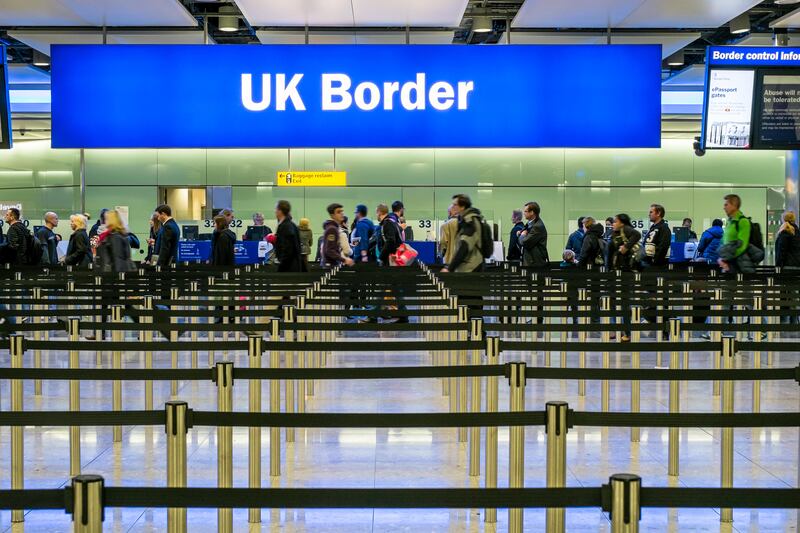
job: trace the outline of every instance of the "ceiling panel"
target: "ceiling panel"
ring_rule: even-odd
[[[692,65],[675,74],[663,82],[662,85],[673,87],[680,86],[704,86],[705,82],[705,65]]]
[[[9,77],[9,85],[22,84],[50,84],[50,74],[30,65],[13,64],[8,65]]]
[[[274,27],[281,26],[345,27],[403,26],[422,27],[455,27],[459,25],[469,0],[235,0],[250,25]]]
[[[183,26],[196,26],[197,22],[178,0],[1,0],[0,5],[0,25],[7,26]]]
[[[95,31],[57,31],[39,30],[37,31],[9,31],[10,36],[45,54],[50,55],[50,44],[102,44],[102,33]],[[199,30],[173,31],[143,31],[107,32],[107,44],[203,44],[203,32]]]
[[[774,45],[772,33],[752,33],[733,43],[738,46],[771,46]],[[789,36],[791,42],[791,33]]]
[[[761,0],[561,0],[557,2],[550,0],[526,0],[511,25],[516,28],[616,28],[717,28],[761,2]]]
[[[612,34],[611,44],[662,44],[662,57],[666,58],[702,36],[699,32],[668,32],[646,33],[622,33]],[[512,44],[607,44],[607,34],[598,32],[512,32]],[[503,39],[500,44],[506,44]]]
[[[309,44],[405,44],[406,38],[404,31],[380,32],[366,32],[362,31],[354,32],[330,32],[310,31],[309,36]],[[262,44],[305,44],[305,33],[301,31],[287,31],[261,30],[256,32],[259,40]],[[453,31],[412,31],[409,36],[410,44],[451,44],[454,36]]]
[[[796,28],[800,27],[800,8],[799,8],[776,20],[770,24],[770,27],[777,28]]]
[[[623,28],[716,28],[725,24],[740,14],[759,4],[763,0],[646,0],[617,26]]]

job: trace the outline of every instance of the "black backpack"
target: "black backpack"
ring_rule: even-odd
[[[480,217],[481,236],[480,247],[481,253],[484,258],[491,258],[494,253],[494,243],[492,229],[486,221],[484,217]]]
[[[754,246],[763,252],[765,250],[763,234],[761,228],[760,224],[752,221],[751,217],[741,217],[747,219],[750,223],[751,228],[750,233],[749,240],[749,244]],[[737,231],[738,233],[738,219],[736,222]]]
[[[29,265],[40,265],[41,263],[44,251],[41,242],[28,231],[26,229],[24,257],[24,264]]]

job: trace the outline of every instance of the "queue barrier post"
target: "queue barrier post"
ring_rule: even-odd
[[[296,395],[295,380],[287,379],[285,382],[285,409],[288,414],[296,412]],[[288,305],[283,308],[284,314],[283,319],[286,324],[294,323],[295,319],[295,307]],[[293,368],[295,355],[293,351],[284,351],[285,368]],[[285,431],[286,443],[295,442],[295,428],[291,427],[287,427]],[[289,329],[284,329],[284,341],[291,342],[293,338],[293,331]]]
[[[723,308],[722,303],[723,294],[722,289],[716,288],[713,292],[713,298],[714,304],[710,308],[715,312],[712,318],[712,323],[717,324],[722,324],[722,319],[721,312]],[[711,332],[710,339],[717,344],[722,342],[722,331],[716,330]],[[715,380],[712,385],[713,389],[712,392],[713,396],[718,397],[720,394],[720,380]],[[714,369],[720,369],[720,357],[712,356]],[[711,272],[715,272],[713,269]]]
[[[679,476],[679,450],[680,428],[671,426],[668,430],[668,476]],[[679,413],[680,409],[680,382],[677,380],[671,380],[669,386],[669,413]],[[677,318],[669,318],[670,338],[671,342],[679,342],[680,336],[680,320]],[[670,370],[676,370],[680,369],[680,356],[678,351],[672,351],[670,358]]]
[[[41,350],[37,349],[33,351],[33,367],[37,369],[41,367]],[[41,396],[42,392],[42,379],[34,379],[34,396]],[[32,298],[35,300],[42,300],[42,290],[39,286],[32,288]],[[42,332],[38,331],[34,331],[33,336],[36,341],[41,340]],[[43,323],[44,319],[40,316],[33,317],[33,322],[38,324]],[[33,305],[33,309],[42,310],[46,309],[47,305],[37,305]]]
[[[215,354],[214,350],[210,349],[208,351],[208,363],[209,367],[214,366],[215,362]],[[215,286],[216,280],[214,276],[207,276],[207,283],[209,291],[209,295],[211,292],[211,288]],[[213,330],[209,330],[207,334],[209,342],[213,343],[215,339],[215,333]],[[209,324],[215,323],[215,319],[209,315],[208,320]],[[209,299],[213,298],[210,295]]]
[[[663,277],[659,276],[657,279],[657,307],[656,322],[658,326],[656,333],[656,342],[664,342],[663,317],[664,319],[663,313],[665,309],[663,303],[666,297],[664,290],[665,280]],[[659,350],[656,355],[657,359],[656,364],[657,368],[662,366],[662,352]]]
[[[466,413],[468,409],[468,378],[465,376],[457,378],[459,387],[457,413]],[[457,305],[457,309],[458,313],[457,318],[458,323],[463,324],[468,323],[468,307],[465,305]],[[456,357],[455,364],[461,366],[467,365],[467,359],[468,355],[466,350],[453,351]],[[466,427],[458,427],[458,442],[467,442],[468,438],[468,431]],[[456,331],[456,340],[461,341],[466,341],[467,332],[462,330]]]
[[[688,302],[691,298],[692,291],[690,282],[683,282],[682,289],[683,296],[687,301],[686,305],[683,306],[683,310],[692,312],[692,307]],[[689,350],[683,352],[683,369],[689,369]],[[686,330],[683,330],[682,335],[682,341],[687,344],[690,340],[690,331]],[[691,315],[684,316],[683,321],[687,324],[691,324]]]
[[[561,311],[567,311],[568,307],[566,304],[569,300],[568,293],[568,281],[561,281],[560,284],[559,291],[562,300],[565,304],[558,309]],[[559,355],[561,368],[567,368],[567,350],[562,350]],[[567,343],[569,332],[565,331],[559,333],[559,342]],[[559,320],[560,324],[565,322],[565,318],[560,318]]]
[[[588,290],[585,288],[578,288],[578,300],[579,304],[578,308],[580,312],[588,311]],[[586,396],[586,383],[585,379],[580,379],[578,382],[578,392],[579,396]],[[582,349],[579,353],[579,368],[584,369],[586,366],[586,352]],[[579,344],[583,345],[586,341],[586,332],[583,328],[579,328],[578,335]],[[589,324],[589,318],[581,315],[578,320],[581,325]]]
[[[760,412],[761,398],[761,380],[753,380],[752,385],[752,412],[756,413]],[[763,298],[760,296],[754,296],[753,310],[757,313],[753,318],[753,324],[758,327],[763,323],[763,319],[759,314],[763,309]],[[755,350],[752,355],[754,369],[761,369],[761,358],[762,354],[760,350]],[[757,343],[761,341],[761,333],[760,329],[753,329],[753,340]]]
[[[261,427],[250,427],[248,452],[249,466],[249,488],[254,489],[261,488]],[[262,364],[262,336],[258,334],[248,334],[248,356],[250,368],[261,368]],[[249,382],[249,408],[251,413],[262,413],[261,380],[252,378]],[[250,508],[248,514],[248,522],[257,523],[261,522],[261,508]]]
[[[485,467],[486,471],[485,482],[485,488],[497,488],[498,452],[498,427],[492,426],[486,428]],[[486,390],[486,412],[497,412],[499,403],[498,382],[499,378],[495,376],[488,376]],[[500,338],[495,336],[486,336],[486,343],[487,365],[499,365],[499,355],[500,351],[499,344]],[[488,523],[497,523],[497,508],[486,508],[484,521]]]
[[[452,414],[458,412],[459,388],[459,380],[456,376],[448,378],[449,383],[448,387],[449,395],[449,410]],[[457,366],[457,350],[448,349],[446,353],[446,364],[450,366]],[[458,297],[454,295],[449,297],[449,289],[444,289],[448,294],[448,308],[451,310],[457,310],[458,303]],[[451,343],[456,340],[456,333],[450,329],[445,332],[445,339]],[[447,323],[452,323],[459,318],[450,316],[445,317]],[[458,442],[463,442],[460,429],[456,429]]]
[[[724,426],[721,430],[721,488],[729,488],[733,487],[733,453],[734,449],[733,436],[733,428]],[[735,355],[735,336],[725,335],[722,339],[721,368],[727,370],[733,368],[733,359]],[[722,382],[721,413],[734,413],[734,381],[727,380]],[[733,522],[733,509],[723,507],[720,511],[720,523],[729,523]]]
[[[510,426],[509,453],[509,488],[522,488],[524,484],[524,452],[525,426]],[[526,364],[522,362],[512,362],[510,366],[509,378],[510,392],[510,412],[525,411]],[[508,529],[509,533],[523,533],[523,508],[509,508]]]
[[[122,382],[119,380],[113,380],[112,385],[112,410],[117,411],[122,411]],[[122,324],[122,315],[123,305],[111,305],[111,320],[112,324]],[[117,370],[122,368],[122,355],[120,350],[114,350],[112,353],[112,368]],[[112,431],[112,442],[122,442],[122,426],[114,425]],[[120,341],[122,331],[116,329],[112,331],[112,340],[116,342]]]
[[[99,276],[94,276],[94,281],[95,289],[96,293],[100,293],[101,300],[103,297],[101,289],[102,287],[102,277],[98,275]],[[95,338],[98,340],[104,340],[105,331],[101,329],[95,330]],[[98,350],[96,354],[96,366],[102,366],[102,351]],[[96,309],[101,310],[103,309],[103,305],[101,304],[96,305]],[[105,322],[106,318],[104,314],[100,316],[101,322]]]
[[[98,475],[84,474],[72,478],[71,486],[73,497],[73,508],[72,517],[74,533],[102,533],[104,517],[104,478]]]
[[[143,309],[150,312],[148,316],[141,316],[139,320],[143,323],[153,324],[153,295],[143,295]],[[145,410],[153,410],[153,380],[146,380],[144,383],[144,400]],[[153,339],[153,329],[140,330],[140,338],[148,347],[151,346]],[[153,365],[153,352],[149,349],[144,352],[144,369],[152,369]]]
[[[184,401],[168,401],[165,405],[165,431],[167,435],[167,487],[187,487],[187,439],[188,427],[187,420],[188,404]],[[169,508],[167,514],[168,533],[185,533],[187,529],[187,513],[186,508]]]
[[[568,426],[567,421],[568,406],[567,402],[546,402],[546,419],[545,430],[547,437],[546,476],[546,488],[558,488],[566,486],[566,446]],[[548,508],[546,512],[546,532],[551,533],[563,533],[565,529],[565,508]]]
[[[602,312],[606,314],[601,319],[601,323],[606,327],[601,334],[602,342],[606,345],[610,344],[610,332],[607,327],[610,325],[610,318],[607,313],[611,311],[611,299],[609,295],[605,295],[600,297],[600,307]],[[610,385],[609,380],[605,379],[601,381],[601,410],[608,413],[609,407]],[[610,369],[610,353],[607,349],[602,352],[602,369]]]
[[[309,390],[313,390],[313,380],[306,380],[300,379],[297,383],[297,413],[304,413],[306,410],[306,395]],[[309,354],[305,350],[297,353],[297,360],[299,368],[307,368],[307,358]],[[295,339],[298,341],[307,342],[308,330],[299,330],[295,332]],[[305,297],[301,295],[296,297],[295,304],[296,309],[305,309]],[[295,319],[298,323],[301,321],[300,317],[296,315]]]
[[[631,380],[631,412],[635,413],[640,411],[641,388],[639,380]],[[636,325],[641,324],[641,318],[642,306],[631,306],[631,324]],[[633,369],[638,370],[640,367],[640,351],[635,351],[631,353],[631,364]],[[631,328],[631,341],[638,345],[641,339],[641,330]],[[640,442],[640,427],[631,427],[631,442]]]
[[[176,349],[171,352],[171,369],[177,369],[178,365],[178,353]],[[178,392],[178,380],[171,380],[171,399],[176,399]],[[170,299],[174,302],[178,300],[180,296],[178,288],[172,287],[170,290]],[[178,338],[178,334],[177,330],[170,330],[169,335],[169,340],[173,343],[177,342]],[[174,316],[170,316],[170,323],[173,324],[177,321]]]
[[[480,470],[481,427],[470,427],[469,454],[469,476],[480,476]],[[471,403],[470,401],[471,412],[476,413],[481,412],[481,379],[478,375],[471,378]],[[471,327],[470,334],[471,341],[483,341],[483,320],[480,318],[472,318],[470,322]],[[470,364],[475,365],[480,365],[481,359],[479,350],[472,350]]]
[[[610,477],[611,506],[610,513],[611,533],[638,533],[641,516],[641,501],[640,497],[641,487],[641,477],[631,474],[615,474]]]
[[[768,297],[774,291],[775,281],[775,277],[767,277],[767,291]],[[774,356],[773,351],[767,351],[767,366],[772,368]],[[770,329],[767,334],[767,342],[771,343],[775,341],[775,330]],[[766,322],[770,324],[780,324],[780,317],[776,316],[770,316]],[[776,309],[776,307],[768,304],[767,309],[771,311]],[[779,271],[779,266],[775,268]]]
[[[11,431],[11,488],[16,490],[24,488],[24,438],[22,426],[12,426]],[[24,338],[23,334],[9,334],[10,347],[11,368],[22,368],[23,364],[24,346],[23,347]],[[10,384],[11,394],[11,411],[23,411],[23,382],[19,379],[13,379]],[[12,523],[23,522],[24,518],[24,509],[12,510]]]
[[[80,426],[70,426],[69,431],[70,463],[70,476],[76,476],[80,474],[81,466],[81,452],[80,435],[81,431]],[[69,410],[72,412],[80,411],[80,380],[70,380],[69,385]],[[68,330],[67,332],[70,342],[78,342],[80,327],[78,318],[70,317],[67,322]],[[69,350],[69,369],[79,369],[79,352],[76,350]]]
[[[199,302],[199,285],[198,281],[191,281],[189,285],[189,290],[192,295],[188,298],[193,302]],[[191,352],[191,368],[198,368],[198,351],[194,348]],[[191,340],[193,343],[198,341],[198,331],[194,329],[191,332]],[[188,320],[192,324],[197,324],[200,317],[193,316]],[[189,308],[194,311],[200,309],[196,306]]]
[[[270,427],[270,477],[280,476],[281,449],[280,442],[280,427]],[[270,381],[270,413],[279,413],[281,401],[280,396],[281,388],[281,384],[280,380],[274,379]],[[280,366],[280,353],[277,349],[270,352],[270,360],[269,367],[277,370]],[[276,342],[279,337],[279,319],[273,318],[270,323],[271,327],[271,341]]]
[[[233,475],[232,454],[232,427],[219,426],[217,432],[218,488],[231,488]],[[217,389],[217,411],[222,412],[228,412],[232,411],[233,395],[233,362],[218,362],[215,367],[215,378]],[[218,533],[232,533],[232,508],[218,508]]]

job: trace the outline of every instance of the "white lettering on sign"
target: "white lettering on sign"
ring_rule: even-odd
[[[425,73],[417,73],[414,80],[402,83],[396,81],[379,83],[368,81],[358,83],[353,89],[353,80],[345,73],[322,73],[321,78],[321,110],[326,111],[341,111],[350,109],[354,105],[362,111],[371,111],[381,107],[385,110],[394,110],[399,95],[399,106],[408,111],[424,110],[429,106],[438,111],[446,111],[454,107],[459,110],[468,110],[470,93],[474,92],[474,81],[458,81],[455,85],[445,81],[437,81],[428,87]],[[252,74],[244,72],[241,76],[241,104],[249,111],[259,112],[269,109],[274,104],[275,111],[286,111],[288,101],[295,111],[305,111],[306,107],[301,95],[300,85],[304,74],[293,74],[287,84],[287,75],[280,73],[274,75],[266,73],[261,74],[260,92],[254,91]]]

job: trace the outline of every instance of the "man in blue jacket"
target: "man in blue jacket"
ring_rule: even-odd
[[[576,257],[580,255],[585,235],[585,230],[583,224],[585,216],[580,216],[577,220],[578,226],[577,230],[571,233],[568,238],[565,248],[565,250],[570,250],[574,253]]]
[[[369,242],[375,230],[374,224],[367,216],[367,207],[362,204],[358,204],[355,210],[355,223],[354,228],[351,234],[351,246],[353,254],[353,259],[357,262],[365,262],[376,261],[378,258],[369,256]]]
[[[721,219],[714,219],[711,227],[703,232],[700,239],[696,252],[696,256],[698,260],[702,259],[710,264],[716,264],[719,257],[718,250],[723,238],[723,223]]]

